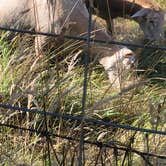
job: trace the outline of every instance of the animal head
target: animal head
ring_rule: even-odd
[[[146,39],[153,40],[165,39],[164,38],[164,27],[163,29],[165,17],[165,12],[162,10],[161,9],[157,10],[146,8],[144,8],[140,10],[133,15],[132,18],[134,18],[139,24],[144,33]]]
[[[120,87],[120,81],[125,82],[129,74],[131,74],[131,72],[136,66],[136,57],[134,53],[130,50],[129,49],[124,47],[125,48],[121,48],[118,52],[117,50],[113,55],[109,56],[106,56],[100,59],[100,64],[102,64],[107,72],[110,82],[118,88]]]

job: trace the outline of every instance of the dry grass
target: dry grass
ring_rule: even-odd
[[[45,109],[49,112],[57,112],[61,114],[80,115],[82,102],[82,92],[83,74],[82,51],[80,48],[81,43],[74,41],[67,41],[61,46],[44,57],[40,59],[36,59],[34,52],[34,47],[30,38],[17,36],[10,44],[2,36],[0,42],[1,51],[0,62],[1,66],[0,71],[0,102],[22,107],[35,108],[43,111]],[[85,113],[87,117],[92,117],[101,120],[157,130],[166,131],[166,110],[165,101],[166,97],[165,84],[165,68],[164,64],[166,64],[165,53],[148,51],[139,49],[134,51],[146,56],[153,57],[153,63],[145,66],[146,72],[140,76],[146,83],[142,84],[120,94],[110,85],[106,75],[99,64],[94,59],[90,64],[87,92],[87,104]],[[43,165],[48,165],[47,144],[46,139],[41,137],[37,134],[3,127],[1,127],[0,144],[0,162],[2,166],[17,165],[30,165],[34,166]],[[130,131],[126,131],[109,127],[107,128],[90,123],[84,125],[85,140],[92,141],[101,141],[104,143],[124,148],[130,147],[134,149],[155,154],[166,155],[165,142],[165,136]],[[102,148],[86,144],[85,147],[85,165],[95,165],[96,161],[99,165],[111,163],[113,165],[117,164],[121,166],[124,160],[124,165],[141,165],[145,164],[142,157],[129,151],[128,154],[120,150],[104,147]],[[76,165],[79,152],[79,142],[55,137],[51,137],[50,154],[51,152],[52,165],[60,165],[59,161],[63,165],[70,165],[70,163]],[[45,120],[42,116],[33,114],[28,114],[21,112],[0,109],[0,122],[13,124],[22,127],[33,128],[42,130],[45,129]],[[47,120],[49,131],[55,134],[65,135],[79,140],[80,132],[80,124],[75,121],[51,118]],[[115,24],[117,31],[116,33],[119,40],[132,41],[141,34],[136,24],[132,22],[119,19]],[[165,160],[149,157],[149,161],[155,165],[165,166]],[[120,27],[125,24],[126,29]],[[147,62],[151,61],[147,58]]]

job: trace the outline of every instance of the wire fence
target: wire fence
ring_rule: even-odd
[[[111,127],[117,129],[122,129],[125,131],[141,132],[141,133],[161,135],[166,136],[166,132],[164,131],[154,130],[142,128],[126,125],[110,122],[106,122],[104,121],[86,117],[85,110],[87,93],[88,75],[88,68],[90,52],[90,46],[91,42],[106,44],[111,44],[138,48],[151,49],[157,50],[166,51],[166,47],[162,47],[158,45],[152,45],[134,44],[116,41],[112,41],[96,40],[91,38],[91,31],[92,17],[91,8],[90,6],[89,15],[89,23],[87,37],[70,36],[59,34],[38,32],[34,31],[24,30],[4,27],[0,27],[0,30],[8,31],[25,34],[26,33],[32,35],[43,35],[49,37],[62,37],[68,39],[77,40],[86,42],[87,47],[86,50],[87,50],[84,62],[84,77],[83,90],[81,116],[76,116],[65,114],[47,112],[45,107],[43,111],[35,109],[31,109],[20,107],[18,107],[6,104],[0,104],[0,108],[4,110],[33,114],[40,115],[44,117],[45,125],[45,130],[40,130],[36,128],[31,128],[22,127],[8,123],[0,122],[0,126],[3,127],[10,128],[16,130],[26,131],[37,134],[41,137],[45,137],[46,139],[47,145],[48,165],[52,166],[50,147],[52,148],[53,145],[52,138],[61,138],[70,141],[75,141],[79,146],[79,154],[77,154],[78,165],[80,166],[84,165],[85,159],[86,159],[85,154],[85,144],[98,147],[99,151],[96,157],[95,161],[95,165],[106,165],[103,157],[104,154],[108,156],[106,149],[113,149],[114,159],[114,164],[118,166],[118,157],[119,151],[125,152],[125,154],[124,161],[127,156],[129,160],[131,154],[134,153],[140,156],[144,161],[148,165],[153,165],[148,158],[151,157],[166,160],[166,156],[162,155],[155,154],[148,152],[142,152],[131,147],[135,134],[131,138],[131,140],[128,146],[123,145],[116,142],[112,141],[106,143],[98,141],[93,141],[85,140],[84,135],[84,125],[92,124],[96,126],[101,126],[105,128]],[[55,119],[60,119],[69,120],[73,122],[77,122],[80,126],[80,137],[76,138],[66,135],[61,135],[53,133],[55,132],[50,132],[47,123],[48,117]],[[64,160],[68,157],[64,154],[62,159],[58,157],[57,153],[53,149],[54,156],[59,166],[60,165],[65,165]],[[72,164],[75,159],[75,153],[73,153],[71,161]],[[123,160],[122,165],[125,165]]]
[[[56,119],[56,118],[60,119],[60,118],[73,121],[77,121],[80,125],[82,122],[82,124],[86,123],[86,126],[88,123],[97,126],[104,126],[104,128],[112,127],[116,128],[120,128],[126,130],[132,130],[136,132],[140,132],[144,133],[153,134],[166,135],[166,132],[162,131],[153,130],[140,128],[118,124],[116,123],[106,122],[90,118],[84,118],[86,117],[67,115],[63,114],[46,112],[42,111],[24,108],[18,107],[14,107],[10,105],[4,105],[0,104],[1,109],[5,109],[13,111],[17,111],[27,113],[39,114],[40,115],[45,116],[45,115]],[[159,159],[166,160],[166,156],[162,155],[155,154],[148,152],[142,152],[138,150],[136,150],[132,148],[131,149],[125,146],[126,145],[121,145],[113,141],[108,142],[106,143],[98,141],[94,141],[84,140],[83,141],[82,145],[87,144],[95,146],[99,148],[105,148],[116,149],[120,151],[131,152],[129,153],[134,153],[142,157],[148,165],[153,165],[147,160],[147,156],[152,157],[158,158]],[[46,128],[45,130],[41,130],[33,128],[29,128],[21,127],[16,125],[0,122],[0,127],[5,127],[16,130],[28,131],[32,133],[35,133],[39,135],[39,137],[44,137],[49,138],[48,141],[50,141],[52,137],[53,138],[61,138],[70,141],[75,141],[80,142],[80,139],[65,135],[59,135],[52,132],[49,132]],[[84,152],[83,148],[82,150],[82,154]],[[80,159],[79,157],[79,161],[80,163]]]
[[[71,39],[75,40],[82,41],[86,42],[88,35],[87,37],[75,36],[59,34],[51,33],[41,32],[29,30],[15,29],[16,28],[1,27],[0,25],[0,30],[9,31],[18,33],[22,34],[39,35],[50,37],[56,37],[54,38],[61,37],[62,37],[66,39]],[[135,44],[131,43],[123,42],[112,40],[107,41],[105,40],[101,40],[90,38],[89,41],[92,42],[98,43],[101,44],[110,44],[123,46],[130,47],[141,48],[146,49],[150,49],[157,50],[166,51],[166,47],[162,47],[159,45],[140,44]]]

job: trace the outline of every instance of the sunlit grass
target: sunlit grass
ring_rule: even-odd
[[[40,109],[42,112],[45,108],[47,112],[57,112],[61,114],[80,115],[82,106],[83,76],[84,67],[83,66],[83,52],[80,48],[81,43],[73,41],[68,41],[49,55],[42,58],[43,59],[36,60],[33,43],[29,46],[29,39],[22,40],[18,37],[12,44],[7,41],[3,35],[0,40],[0,47],[1,51],[0,58],[0,93],[3,97],[2,103],[17,106]],[[136,50],[140,57],[139,69],[145,71],[138,74],[145,83],[138,86],[127,92],[117,95],[120,92],[110,85],[106,74],[101,66],[93,59],[89,66],[89,71],[87,93],[85,113],[87,117],[92,117],[100,120],[156,130],[165,131],[166,108],[165,103],[166,98],[165,83],[165,67],[166,59],[165,52],[146,50]],[[41,138],[38,134],[1,127],[0,146],[0,165],[6,166],[26,163],[29,165],[41,165],[45,162],[48,166],[47,157],[47,147],[45,138]],[[163,136],[150,134],[148,135],[139,132],[125,131],[121,129],[109,128],[92,124],[85,124],[84,128],[85,132],[85,139],[90,140],[108,142],[115,142],[121,146],[127,147],[134,136],[134,141],[132,144],[132,148],[148,152],[165,155],[165,137]],[[22,127],[34,128],[42,130],[45,129],[44,118],[38,115],[10,111],[1,109],[0,114],[0,122],[12,124]],[[79,123],[68,120],[53,119],[48,119],[49,131],[57,134],[67,135],[75,138],[79,138],[80,132],[80,128]],[[68,151],[66,160],[69,160],[78,146],[78,142],[69,142],[63,139],[51,137],[53,145],[51,148],[51,156],[53,164],[56,165],[55,153],[61,157]],[[90,163],[93,165],[98,152],[97,148],[87,145],[85,149],[87,160],[86,164]],[[125,24],[127,28],[127,32],[139,32],[137,25],[133,22],[127,21]],[[118,33],[119,40],[124,40],[131,41],[137,37],[136,33],[132,36],[120,33]],[[133,161],[138,165],[142,165],[142,158],[137,155],[133,155]],[[118,162],[119,166],[124,158],[124,153],[119,152]],[[109,150],[109,160],[113,160],[113,151]],[[120,22],[115,25],[120,29],[123,24]],[[154,164],[158,160],[151,158]],[[165,7],[165,1],[163,0],[161,4]],[[111,100],[104,100],[109,97]],[[127,158],[124,163],[127,165]],[[124,32],[124,29],[118,32]],[[107,101],[102,103],[101,101]],[[147,146],[147,140],[149,141]],[[161,162],[164,163],[163,159]]]

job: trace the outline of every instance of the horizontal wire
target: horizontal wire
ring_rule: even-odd
[[[147,156],[156,157],[162,159],[166,159],[166,156],[162,155],[157,155],[152,153],[142,152],[134,149],[128,148],[124,146],[122,147],[118,147],[119,145],[117,146],[115,142],[104,143],[99,141],[94,141],[84,140],[84,143],[97,146],[97,147],[101,147],[114,148],[124,151],[129,151],[137,154],[141,156]],[[56,137],[72,141],[79,141],[79,139],[68,136],[55,134],[47,131],[41,131],[36,129],[20,127],[15,125],[9,124],[5,124],[0,122],[0,126],[3,127],[5,127],[12,128],[16,130],[21,130],[28,131],[30,132],[39,134],[40,137],[49,136]]]
[[[0,30],[15,32],[25,34],[25,33],[33,35],[41,35],[51,37],[62,37],[68,39],[72,39],[74,40],[85,41],[86,43],[87,39],[86,37],[76,36],[65,35],[52,33],[40,32],[28,30],[15,29],[15,28],[0,27]],[[166,47],[162,47],[158,45],[151,45],[135,44],[122,42],[110,40],[109,41],[94,39],[90,39],[90,42],[92,42],[104,44],[109,44],[125,46],[139,48],[150,49],[161,50],[166,51]]]
[[[135,127],[127,125],[124,125],[116,123],[111,122],[107,122],[100,120],[99,120],[92,118],[83,117],[79,116],[75,116],[66,114],[62,114],[64,115],[58,113],[46,112],[40,111],[36,109],[31,109],[20,107],[12,106],[10,105],[0,104],[0,107],[6,109],[17,111],[27,112],[32,113],[39,114],[45,116],[43,115],[59,118],[68,119],[81,122],[88,123],[93,123],[97,125],[102,125],[106,127],[111,127],[120,128],[126,130],[138,131],[141,132],[153,134],[166,135],[166,131],[162,131],[149,129]]]
[[[151,133],[155,134],[166,135],[166,132],[155,130],[153,130],[124,125],[110,122],[106,122],[99,120],[98,120],[91,118],[82,117],[69,115],[65,114],[53,113],[42,111],[40,111],[36,109],[31,109],[19,107],[14,107],[10,105],[8,105],[0,104],[0,107],[4,109],[8,109],[10,110],[26,112],[39,114],[45,116],[51,116],[51,117],[67,119],[79,121],[79,122],[94,123],[98,125],[103,125],[106,127],[114,127],[123,129],[128,130],[138,131],[140,132]],[[53,33],[39,32],[27,30],[16,29],[14,28],[0,27],[0,30],[15,32],[24,34],[37,35],[41,35],[51,37],[64,37],[62,38],[77,40],[86,42],[88,38],[79,36],[73,36],[58,34]],[[92,42],[105,44],[109,44],[125,46],[133,47],[137,48],[152,49],[166,51],[166,47],[163,47],[155,45],[150,45],[134,44],[116,41],[107,41],[101,40],[89,39],[88,43],[89,42]],[[162,159],[166,159],[166,156],[151,154],[153,153],[146,153],[124,147],[117,147],[114,143],[108,144],[100,142],[94,142],[86,140],[82,141],[85,143],[102,147],[116,148],[120,150],[133,152],[141,156],[149,156],[156,157]],[[81,141],[78,139],[67,136],[54,134],[48,131],[41,131],[36,129],[20,127],[15,125],[1,123],[0,121],[0,126],[27,131],[28,131],[39,134],[42,136],[48,137],[50,136],[59,137],[64,139],[76,141]]]

